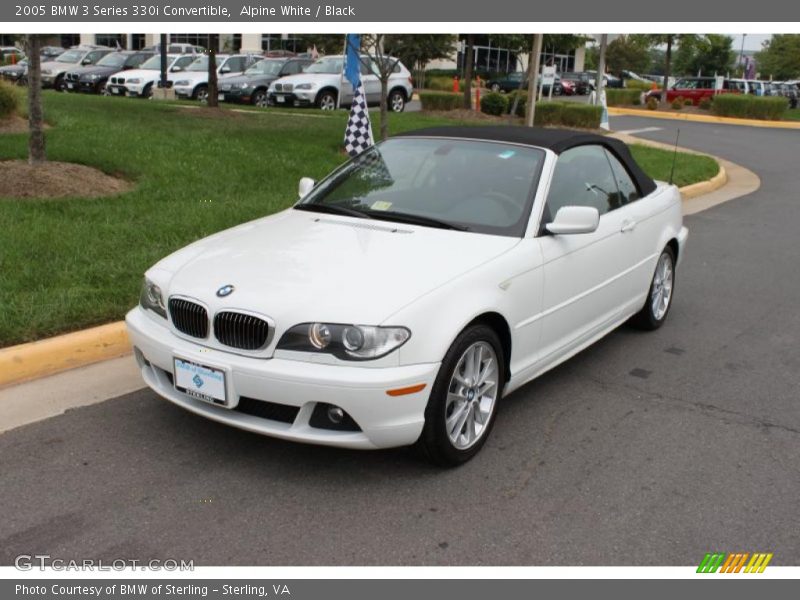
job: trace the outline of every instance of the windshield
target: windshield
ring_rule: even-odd
[[[194,61],[187,69],[187,71],[208,71],[208,56],[202,56]],[[219,60],[217,64],[219,67]]]
[[[80,50],[70,50],[65,52],[55,59],[56,62],[69,63],[75,63],[79,61],[84,56],[84,51]]]
[[[151,57],[139,66],[140,69],[151,70],[160,70],[161,66],[161,58],[160,53]],[[176,57],[175,55],[168,55],[167,65],[169,65]]]
[[[97,62],[97,66],[116,67],[120,67],[124,65],[129,55],[125,55],[120,53],[113,53],[105,56]]]
[[[540,149],[485,141],[413,138],[391,139],[371,148],[349,162],[323,181],[298,205],[309,211],[317,203],[333,208],[358,211],[380,220],[401,220],[397,217],[413,216],[436,221],[470,231],[520,237],[525,231],[544,153]]]
[[[277,75],[279,74],[284,63],[283,61],[267,60],[263,60],[248,68],[244,73],[248,75],[256,75],[260,74],[269,75]]]
[[[343,57],[326,57],[320,59],[306,68],[304,73],[313,73],[336,74],[342,73],[343,69]]]

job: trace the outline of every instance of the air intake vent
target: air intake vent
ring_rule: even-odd
[[[239,402],[235,410],[250,415],[269,420],[292,424],[297,416],[300,407],[297,407],[253,399],[246,397],[240,397]]]
[[[169,301],[169,308],[170,314],[174,327],[179,331],[193,337],[200,338],[206,338],[208,335],[208,315],[206,309],[198,304],[179,298],[171,298]]]
[[[214,319],[214,330],[215,336],[219,342],[227,346],[247,350],[256,350],[261,348],[266,344],[269,332],[269,326],[267,322],[257,317],[241,313],[228,311],[217,313]]]

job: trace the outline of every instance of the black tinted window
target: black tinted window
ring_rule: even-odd
[[[606,154],[609,161],[618,187],[620,206],[639,199],[641,195],[633,180],[623,165],[613,154],[606,150]]]
[[[584,145],[564,152],[558,158],[547,199],[544,223],[552,221],[559,209],[565,206],[587,206],[597,208],[600,216],[621,205],[617,184],[604,148],[596,145]]]

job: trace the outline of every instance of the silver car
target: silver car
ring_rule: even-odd
[[[67,71],[78,67],[96,64],[103,57],[113,51],[110,47],[99,46],[78,46],[68,50],[53,60],[41,63],[41,72],[42,86],[46,88],[51,87],[63,92],[66,88],[65,75]]]
[[[353,97],[353,87],[343,75],[344,55],[335,55],[321,58],[307,67],[303,73],[278,79],[271,84],[268,91],[269,104],[280,106],[315,106],[323,110],[332,110],[340,106],[348,107]],[[401,62],[397,61],[388,83],[387,105],[394,112],[402,112],[413,93],[412,77],[409,71]],[[376,105],[380,103],[381,87],[377,66],[369,56],[361,55],[361,78],[369,105]]]

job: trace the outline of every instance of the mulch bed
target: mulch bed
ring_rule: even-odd
[[[74,197],[83,198],[115,195],[128,191],[134,187],[132,183],[126,180],[106,174],[94,168],[78,164],[59,162],[47,162],[33,167],[23,160],[13,160],[9,161],[0,161],[0,198],[65,198]]]
[[[15,134],[26,133],[28,130],[28,120],[17,115],[13,115],[4,119],[0,119],[0,134]]]

